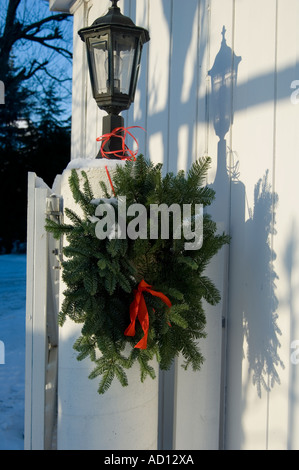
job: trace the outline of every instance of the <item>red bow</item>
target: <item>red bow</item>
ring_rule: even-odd
[[[124,334],[127,336],[135,336],[135,324],[137,317],[144,332],[144,336],[135,346],[135,348],[143,349],[147,349],[147,341],[149,326],[149,317],[147,308],[143,294],[144,291],[148,292],[157,297],[161,298],[165,304],[169,307],[172,305],[170,301],[163,293],[152,290],[150,285],[143,280],[139,284],[137,290],[135,290],[135,297],[133,301],[130,306],[130,316],[131,322]]]

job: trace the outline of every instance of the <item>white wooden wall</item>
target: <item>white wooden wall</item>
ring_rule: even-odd
[[[119,4],[123,12],[150,31],[151,41],[145,45],[135,103],[125,115],[126,126],[140,125],[147,131],[135,130],[141,152],[155,162],[163,162],[165,171],[187,169],[195,158],[209,154],[213,160],[208,182],[216,189],[216,201],[210,211],[221,228],[232,235],[232,244],[215,259],[209,271],[222,293],[222,302],[217,308],[207,308],[208,322],[208,338],[201,344],[206,361],[200,374],[186,373],[180,370],[179,361],[169,375],[162,375],[161,384],[169,392],[174,383],[175,395],[161,393],[162,447],[180,449],[299,449],[298,413],[299,367],[291,362],[292,344],[299,338],[298,249],[298,152],[299,106],[292,97],[291,83],[299,77],[298,0],[121,0]],[[92,158],[99,152],[96,137],[101,136],[102,116],[91,95],[84,45],[76,33],[81,27],[89,25],[99,16],[105,14],[110,3],[106,0],[77,1],[71,10],[74,15],[74,76],[72,143],[72,158]],[[222,83],[221,93],[217,95],[212,88],[213,70],[218,72],[214,85]],[[221,35],[225,27],[225,44]],[[231,78],[236,71],[236,84]]]
[[[240,175],[236,184],[231,184],[231,207],[230,226],[233,239],[230,255],[229,280],[229,309],[228,350],[226,448],[299,449],[298,420],[298,366],[290,362],[291,342],[298,337],[298,296],[296,292],[298,273],[298,212],[297,208],[298,192],[295,176],[298,172],[298,141],[299,108],[291,102],[291,82],[299,76],[298,61],[298,24],[299,4],[296,0],[283,1],[263,0],[263,2],[241,0],[232,2],[234,42],[235,50],[243,57],[233,102],[234,124],[230,133],[230,147],[236,160],[240,161]]]

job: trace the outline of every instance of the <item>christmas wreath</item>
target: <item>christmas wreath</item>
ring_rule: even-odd
[[[169,369],[175,357],[181,354],[184,359],[184,368],[190,366],[195,370],[199,370],[204,359],[198,344],[199,339],[205,337],[206,318],[203,306],[203,299],[213,306],[220,301],[220,293],[204,272],[211,259],[223,245],[229,243],[229,237],[225,234],[216,235],[216,224],[204,210],[203,217],[203,236],[199,249],[187,250],[183,229],[186,220],[182,220],[180,237],[174,236],[172,219],[169,224],[169,237],[150,237],[150,206],[165,204],[169,207],[174,203],[182,207],[187,204],[194,207],[197,203],[205,207],[211,204],[215,196],[214,190],[204,184],[211,158],[198,159],[186,174],[182,170],[176,175],[169,173],[162,175],[162,165],[153,165],[140,154],[135,161],[126,161],[124,165],[116,167],[111,188],[99,181],[106,198],[95,199],[86,174],[83,170],[81,184],[77,169],[72,171],[69,182],[74,199],[84,212],[83,217],[68,208],[64,211],[71,223],[59,223],[47,218],[46,229],[58,239],[65,234],[68,243],[63,249],[62,276],[66,287],[58,324],[63,325],[67,317],[83,325],[81,335],[74,344],[78,360],[88,357],[96,364],[89,378],[101,377],[98,393],[107,392],[115,376],[124,387],[128,384],[126,372],[136,361],[140,364],[141,382],[147,377],[156,378],[151,362],[155,356],[161,369]],[[127,206],[140,203],[146,210],[146,236],[132,237],[107,234],[106,238],[97,236],[97,222],[104,219],[94,216],[101,204],[111,204],[117,217],[119,213],[119,198],[125,196]],[[194,210],[188,221],[190,227],[194,229],[196,216]],[[134,219],[128,210],[125,222],[128,226]]]

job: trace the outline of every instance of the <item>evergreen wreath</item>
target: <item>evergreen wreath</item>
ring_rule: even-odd
[[[121,239],[110,237],[100,241],[95,232],[95,204],[101,204],[105,199],[95,200],[87,175],[83,170],[81,187],[77,170],[72,170],[69,183],[75,202],[83,208],[84,218],[69,209],[64,210],[72,224],[59,223],[50,219],[46,219],[46,229],[58,239],[65,234],[68,244],[63,249],[62,274],[66,287],[58,324],[63,325],[67,317],[77,323],[83,324],[81,335],[74,344],[78,361],[88,357],[96,364],[89,377],[93,379],[101,376],[98,392],[102,394],[107,392],[115,376],[123,386],[129,385],[126,372],[135,362],[139,363],[142,383],[148,375],[154,380],[155,374],[151,362],[155,356],[162,371],[169,369],[175,357],[182,353],[185,369],[191,366],[195,371],[199,370],[204,360],[198,344],[198,340],[205,337],[206,318],[202,302],[204,298],[210,305],[216,305],[220,300],[220,293],[204,272],[213,256],[230,240],[227,234],[216,235],[216,224],[204,210],[203,219],[203,242],[200,249],[186,251],[184,247],[185,239],[173,239],[170,226],[170,239]],[[139,203],[145,206],[148,212],[151,204],[173,204],[201,204],[205,207],[211,204],[216,193],[204,183],[211,160],[208,156],[195,162],[187,173],[181,171],[176,175],[169,173],[162,177],[162,164],[153,165],[140,154],[135,161],[126,161],[125,166],[117,166],[113,178],[113,195],[102,180],[98,183],[117,212],[117,196],[126,196],[127,204]],[[127,335],[130,323],[130,308],[140,285],[144,281],[149,287],[142,292],[148,314],[149,323],[146,347],[136,347],[145,335],[141,324],[137,320],[131,337]],[[169,302],[152,293],[151,289],[166,296]],[[127,217],[127,225],[133,217]]]

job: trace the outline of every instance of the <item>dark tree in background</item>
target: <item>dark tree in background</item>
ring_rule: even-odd
[[[70,122],[72,42],[72,19],[68,14],[50,13],[48,0],[1,0],[0,23],[0,80],[5,84],[5,104],[0,105],[0,253],[9,253],[17,241],[26,242],[27,221],[27,180],[29,171],[33,171],[51,187],[56,175],[63,171],[70,159]]]

